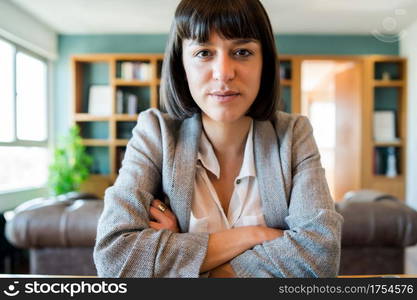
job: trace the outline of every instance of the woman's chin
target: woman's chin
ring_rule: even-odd
[[[244,117],[244,115],[243,114],[239,114],[227,112],[215,112],[217,113],[212,113],[206,114],[210,119],[217,122],[228,123],[232,123],[237,121]]]

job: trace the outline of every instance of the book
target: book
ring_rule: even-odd
[[[121,78],[125,80],[139,80],[146,81],[150,80],[151,76],[151,64],[146,62],[122,62],[121,65]]]
[[[133,94],[129,94],[128,97],[128,106],[127,113],[131,115],[137,114],[138,100],[137,96]]]
[[[141,64],[140,62],[136,62],[134,63],[133,64],[133,71],[132,69],[133,74],[133,78],[137,80],[141,80],[140,74]]]
[[[123,92],[122,90],[118,90],[116,93],[116,113],[118,114],[122,114],[124,113],[123,96],[124,98]]]
[[[111,115],[112,111],[111,102],[112,95],[112,91],[111,86],[103,85],[93,85],[89,87],[88,106],[88,112],[89,114],[106,116]]]
[[[128,80],[132,80],[133,78],[134,66],[132,62],[122,62],[121,65],[121,75],[122,79]]]
[[[386,156],[386,152],[384,147],[377,147],[375,148],[374,149],[374,174],[377,175],[385,175],[387,167],[386,165],[387,161]]]
[[[394,142],[399,141],[395,134],[396,130],[395,121],[395,111],[391,110],[385,111],[374,111],[373,130],[374,136],[374,140],[378,142]]]
[[[140,70],[140,79],[143,80],[150,80],[151,74],[151,65],[148,63],[141,63]]]

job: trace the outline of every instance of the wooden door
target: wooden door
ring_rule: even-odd
[[[343,70],[335,74],[336,118],[336,136],[335,159],[335,171],[334,196],[336,201],[341,200],[346,192],[359,189],[361,185],[361,130],[362,126],[361,121],[361,101],[362,97],[361,74],[362,64],[358,62],[352,61],[343,63]]]

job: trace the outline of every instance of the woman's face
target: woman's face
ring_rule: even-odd
[[[251,106],[255,99],[258,93],[260,85],[262,68],[262,50],[259,41],[250,39],[223,39],[213,31],[208,42],[201,44],[193,40],[183,40],[183,63],[190,91],[193,98],[202,111],[213,120],[221,122],[233,122],[238,120],[244,116]]]

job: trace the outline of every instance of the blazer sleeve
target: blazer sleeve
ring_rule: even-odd
[[[307,118],[299,116],[295,122],[291,140],[291,144],[288,148],[291,154],[281,156],[292,159],[292,187],[289,198],[288,214],[285,220],[288,226],[282,237],[257,245],[231,260],[231,265],[238,277],[337,277],[340,261],[342,216],[335,211],[334,203],[331,197],[325,177],[324,170],[321,166],[319,153],[314,139],[311,125]]]
[[[161,185],[162,151],[164,146],[161,133],[161,116],[152,111],[148,111],[140,114],[138,123],[133,131],[133,137],[128,143],[125,155],[119,175],[114,185],[106,190],[104,208],[98,223],[96,243],[94,249],[94,260],[99,277],[199,277],[199,271],[206,254],[208,242],[208,233],[174,233],[168,230],[155,230],[149,227],[149,212],[150,204]]]

